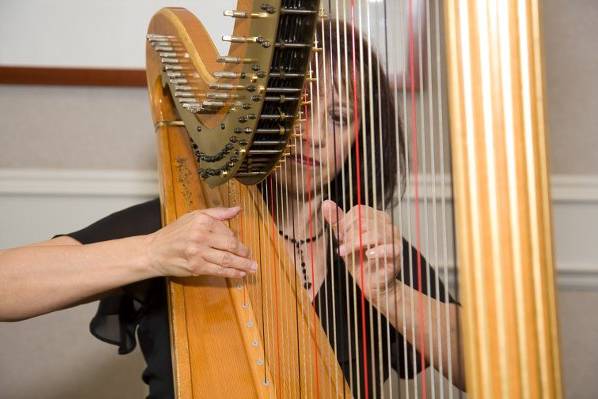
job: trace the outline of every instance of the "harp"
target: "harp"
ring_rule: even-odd
[[[393,97],[402,96],[403,137],[392,142],[412,150],[398,161],[398,168],[408,169],[406,181],[397,178],[398,192],[407,185],[413,188],[414,222],[413,244],[420,248],[422,214],[418,210],[421,192],[418,167],[431,164],[432,175],[445,169],[433,163],[436,156],[417,147],[418,139],[433,141],[443,128],[442,119],[424,126],[416,113],[423,100],[417,97],[417,87],[428,86],[432,99],[426,113],[442,112],[443,84],[430,76],[446,79],[450,117],[452,180],[459,295],[459,338],[463,347],[462,362],[469,397],[515,397],[561,398],[561,387],[552,254],[549,191],[546,151],[540,10],[538,1],[384,1],[376,13],[369,8],[372,2],[352,1],[239,0],[237,9],[224,12],[235,20],[234,32],[222,38],[231,43],[228,56],[219,55],[204,27],[188,10],[165,7],[152,18],[147,35],[147,80],[157,140],[163,224],[171,222],[184,213],[208,207],[240,205],[244,215],[228,223],[250,248],[261,266],[257,275],[236,280],[212,277],[170,278],[168,290],[175,391],[178,398],[453,397],[450,369],[446,384],[422,374],[414,378],[415,386],[404,388],[383,382],[375,387],[359,379],[374,362],[388,361],[391,346],[367,347],[359,342],[369,331],[355,329],[356,345],[352,349],[362,370],[354,376],[341,369],[329,331],[297,266],[297,254],[290,254],[278,227],[289,206],[283,199],[290,189],[278,181],[306,136],[314,135],[316,115],[327,94],[348,99],[343,112],[355,114],[344,122],[356,132],[355,141],[346,151],[349,158],[355,143],[369,145],[359,134],[381,123],[384,113],[355,119],[355,115],[384,105],[379,78],[361,83],[382,63],[390,71],[388,52],[381,62],[355,36],[360,30],[372,42],[383,37],[386,50],[401,38],[392,26],[405,22],[407,56],[402,62],[406,72],[394,77]],[[369,192],[358,194],[359,205],[368,205],[369,195],[384,194],[377,185],[375,167],[384,165],[385,144],[378,136],[370,135],[375,151],[363,154],[362,167],[366,174],[359,184]],[[423,323],[406,334],[434,349],[434,331],[448,331],[449,316],[427,324],[434,310],[416,302],[413,307]],[[441,352],[414,350],[413,364],[440,364]],[[415,40],[414,3],[422,4],[428,31]],[[426,43],[436,49],[418,66],[415,57]],[[325,225],[321,219],[309,224],[308,232]],[[398,3],[404,4],[404,14],[391,12]],[[438,67],[441,57],[447,64],[446,74]],[[423,287],[412,274],[411,286]],[[363,259],[353,261],[363,270]],[[317,180],[305,183],[316,188]],[[377,99],[367,103],[368,94]],[[415,267],[422,265],[418,254]]]

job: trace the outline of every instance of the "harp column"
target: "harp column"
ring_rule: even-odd
[[[454,188],[455,217],[462,310],[462,332],[468,393],[475,398],[560,398],[562,393],[556,312],[545,116],[542,48],[539,0],[447,0],[444,4]]]

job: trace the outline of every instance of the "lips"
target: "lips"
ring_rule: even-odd
[[[316,167],[320,165],[320,162],[304,154],[303,155],[299,154],[295,154],[294,159],[293,157],[294,162],[308,166],[312,167],[316,165]]]

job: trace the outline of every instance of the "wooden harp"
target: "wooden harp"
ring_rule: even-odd
[[[240,0],[236,9],[224,13],[236,19],[233,34],[222,38],[232,43],[228,56],[219,55],[203,26],[190,12],[179,8],[164,8],[153,17],[147,32],[147,79],[157,139],[163,223],[169,223],[186,212],[207,207],[241,205],[244,216],[230,222],[231,229],[241,236],[257,257],[261,268],[256,276],[239,280],[206,277],[169,279],[168,290],[175,391],[177,398],[241,398],[420,397],[454,396],[449,384],[416,376],[416,388],[387,387],[362,391],[342,369],[310,297],[281,238],[270,201],[274,194],[283,196],[286,188],[271,181],[272,171],[283,170],[292,145],[303,140],[315,118],[314,106],[327,79],[353,78],[354,90],[359,87],[358,73],[367,74],[372,65],[352,38],[357,26],[373,40],[372,30],[393,31],[389,24],[400,20],[397,14],[377,14],[385,23],[373,24],[369,1],[330,2],[282,0],[256,1]],[[416,93],[418,82],[442,98],[443,85],[426,81],[425,68],[412,62],[420,47],[436,37],[437,63],[446,54],[451,141],[452,178],[460,312],[460,336],[463,343],[462,366],[465,370],[468,398],[561,398],[561,386],[552,253],[550,208],[546,150],[540,9],[538,1],[452,0],[441,2],[405,0],[408,49],[406,75],[395,79],[394,95],[400,91],[404,97],[403,121],[407,148],[428,132],[418,127]],[[414,41],[413,3],[424,4],[424,19],[436,27]],[[401,167],[418,171],[417,145]],[[347,55],[350,45],[354,54],[363,53],[357,69]],[[332,34],[335,24],[323,25],[327,15],[335,16],[337,42]],[[330,68],[333,51],[346,63]],[[355,113],[363,99],[337,88],[339,95],[355,96]],[[380,89],[371,81],[369,87],[361,87],[362,96]],[[415,187],[421,186],[416,174],[408,182]],[[363,162],[372,162],[378,155],[373,153]],[[351,22],[349,31],[338,19]],[[413,204],[420,202],[416,188]],[[386,49],[393,39],[385,37]]]

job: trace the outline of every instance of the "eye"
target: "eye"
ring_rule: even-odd
[[[329,111],[329,115],[332,120],[335,124],[340,124],[341,122],[344,124],[347,122],[346,113],[342,113],[335,109],[333,109]]]

